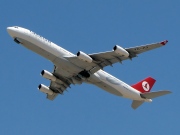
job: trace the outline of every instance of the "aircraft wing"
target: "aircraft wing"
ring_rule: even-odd
[[[57,78],[61,80],[59,81],[51,81],[49,88],[52,90],[53,90],[54,94],[52,95],[47,94],[47,98],[50,100],[54,100],[58,94],[63,94],[66,89],[67,91],[68,86],[70,89],[70,85],[72,84],[70,77],[71,79],[70,75],[64,74],[62,72],[60,68],[54,66],[54,68],[53,75],[57,77]]]
[[[126,57],[118,55],[115,51],[100,52],[101,53],[87,54],[94,60],[90,63],[86,62],[79,59],[78,58],[77,56],[71,57],[64,57],[74,64],[86,70],[92,72],[90,73],[94,73],[100,69],[104,69],[103,68],[110,65],[111,66],[115,63],[120,62],[120,63],[125,60],[135,58],[133,57],[137,57],[138,54],[148,51],[164,46],[168,41],[166,40],[164,41],[140,46],[133,47],[127,48],[124,49],[129,53],[129,57]]]
[[[132,54],[138,54],[148,51],[161,47],[165,45],[168,41],[166,40],[158,43],[149,44],[140,46],[139,46],[128,48],[125,49]]]

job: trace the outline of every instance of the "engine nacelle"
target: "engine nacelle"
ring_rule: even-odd
[[[43,71],[42,69],[41,74],[43,77],[52,81],[56,81],[57,79],[53,74],[48,71],[44,70]]]
[[[85,61],[89,63],[92,63],[93,59],[88,55],[83,52],[79,51],[77,54],[77,56],[80,60]]]
[[[42,84],[41,83],[38,87],[39,90],[44,93],[51,95],[55,94],[54,93],[50,88]]]
[[[64,82],[56,77],[51,73],[49,71],[43,70],[41,71],[41,75],[45,78],[50,80],[54,82],[58,82],[57,83],[65,85],[67,87],[69,86]]]
[[[121,56],[125,57],[129,57],[129,53],[123,48],[117,45],[115,45],[113,49],[115,53]]]

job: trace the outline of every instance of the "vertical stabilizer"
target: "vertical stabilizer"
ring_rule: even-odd
[[[156,81],[156,80],[151,77],[149,77],[131,86],[142,93],[149,92],[151,91],[149,90],[151,90],[153,86]]]

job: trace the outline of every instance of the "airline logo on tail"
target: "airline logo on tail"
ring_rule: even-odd
[[[150,92],[151,89],[156,81],[156,80],[151,77],[149,77],[141,81],[136,84],[132,85],[133,88],[141,92],[141,93]]]
[[[144,81],[142,82],[142,86],[145,91],[149,91],[150,87],[148,82]]]

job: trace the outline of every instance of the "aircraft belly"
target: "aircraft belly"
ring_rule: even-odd
[[[136,100],[142,100],[142,99],[139,95],[138,93],[134,92],[133,92],[130,90],[126,89],[120,85],[115,86],[115,85],[110,84],[106,82],[101,82],[99,83],[95,83],[95,85],[108,92],[115,95],[120,96],[131,99]]]
[[[123,94],[119,91],[111,86],[106,84],[107,83],[101,82],[99,83],[97,83],[93,84],[104,90],[112,94],[119,96],[123,96]]]
[[[102,83],[101,86],[103,83],[103,88],[102,86],[100,87],[107,91],[113,94],[118,95],[119,95],[120,92],[122,96],[126,98],[135,99],[139,99],[140,97],[138,92],[131,89],[129,85],[128,85],[116,78],[101,70],[100,70],[96,73],[101,77],[99,77]]]
[[[53,61],[56,57],[56,56],[49,52],[45,50],[30,42],[26,40],[19,38],[17,38],[21,40],[19,41],[22,41],[23,44],[20,45],[22,45],[28,49],[42,56],[51,61]]]
[[[62,72],[65,76],[69,76],[75,73],[82,71],[83,69],[80,68],[74,65],[64,58],[59,57],[61,56],[58,57],[56,56],[52,53],[48,52],[48,51],[43,49],[32,43],[26,40],[19,38],[17,38],[21,41],[22,41],[23,44],[20,45],[22,45],[28,49],[38,54],[54,63],[54,65],[57,65],[55,66],[62,69],[60,70],[64,71]]]
[[[125,98],[134,99],[132,100],[137,100],[141,99],[139,94],[135,92],[125,88],[123,89],[122,90],[123,95]]]

